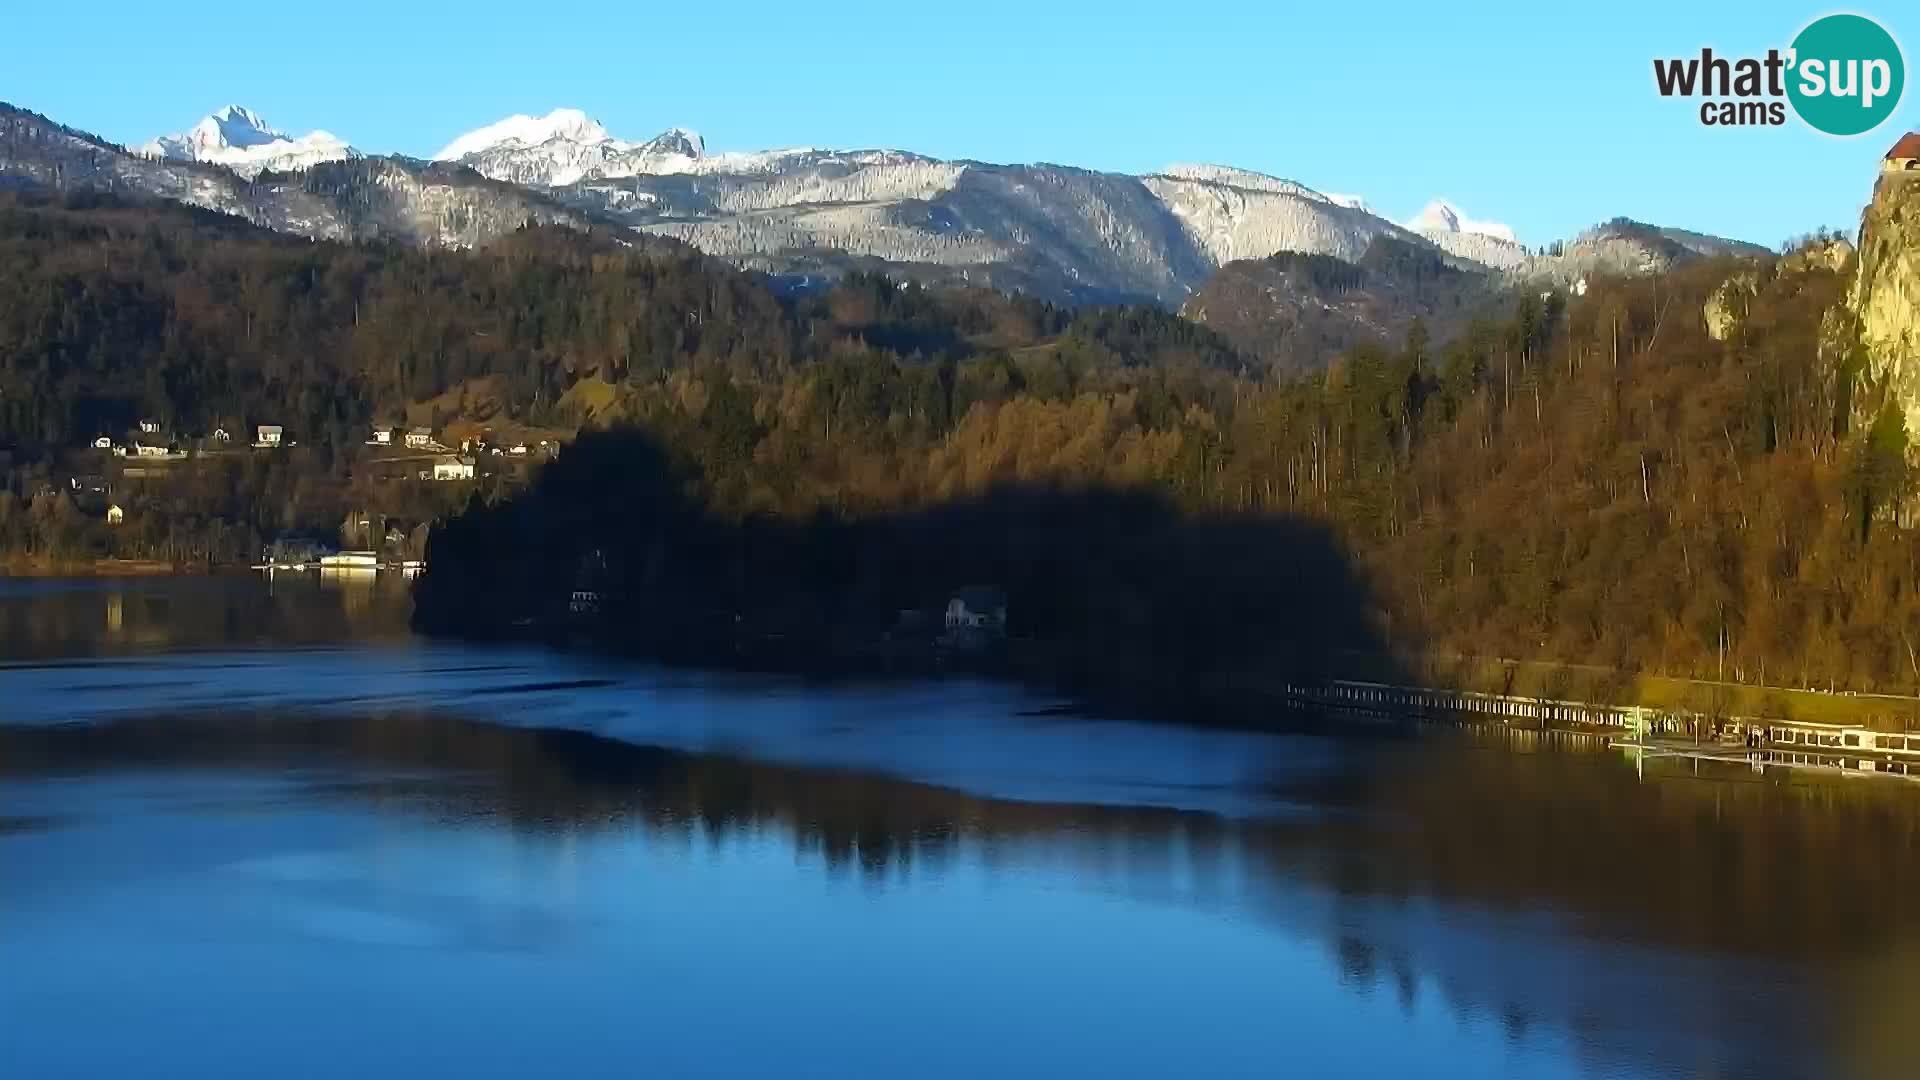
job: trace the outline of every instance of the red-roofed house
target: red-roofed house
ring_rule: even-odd
[[[1900,138],[1886,154],[1883,164],[1884,171],[1920,171],[1920,132],[1910,132]]]

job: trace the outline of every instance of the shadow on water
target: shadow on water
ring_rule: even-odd
[[[853,771],[776,765],[642,747],[579,732],[500,727],[411,710],[358,718],[208,715],[49,728],[0,728],[0,788],[22,781],[187,772],[283,777],[299,799],[348,802],[437,823],[500,827],[535,838],[629,831],[695,846],[781,835],[797,854],[880,890],[906,886],[967,856],[1008,873],[1037,867],[1065,871],[1081,886],[1149,903],[1199,906],[1320,944],[1354,994],[1394,998],[1404,1009],[1437,992],[1460,1020],[1498,1023],[1515,1039],[1538,1027],[1567,1032],[1589,1060],[1667,1075],[1880,1075],[1904,1053],[1906,1020],[1920,1004],[1919,862],[1912,859],[1920,809],[1904,792],[1869,785],[1711,782],[1680,773],[1642,778],[1602,755],[1520,753],[1464,736],[1382,747],[1374,762],[1330,783],[1301,783],[1315,814],[1247,821],[1159,809],[992,799]],[[65,828],[58,814],[5,819],[14,833]]]
[[[476,502],[432,534],[427,572],[416,585],[415,625],[438,635],[582,637],[601,647],[682,663],[872,672],[926,658],[951,595],[969,585],[997,586],[1005,594],[1007,642],[983,668],[1109,696],[1156,694],[1227,702],[1258,679],[1315,678],[1340,652],[1384,653],[1373,597],[1335,536],[1319,523],[1282,516],[1191,514],[1158,496],[1138,491],[1005,487],[990,494],[899,511],[825,514],[803,521],[716,513],[684,468],[646,433],[618,430],[585,433],[524,492],[492,505]],[[588,614],[572,601],[582,591],[592,596]]]

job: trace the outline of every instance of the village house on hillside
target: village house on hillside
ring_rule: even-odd
[[[282,444],[283,436],[283,428],[279,425],[258,425],[255,446],[264,448],[277,447]]]
[[[1901,137],[1886,154],[1883,163],[1883,170],[1890,172],[1920,171],[1920,132],[1909,132]]]
[[[392,445],[393,428],[386,425],[376,425],[371,430],[367,445],[380,446],[388,446]]]
[[[472,480],[475,476],[475,462],[470,458],[446,456],[435,460],[431,478],[438,481]]]
[[[417,426],[408,430],[404,437],[404,443],[407,448],[416,449],[431,449],[437,446],[432,428]]]

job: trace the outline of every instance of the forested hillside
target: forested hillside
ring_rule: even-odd
[[[668,379],[646,391],[645,425],[697,468],[704,505],[718,513],[881,515],[1006,488],[1155,491],[1197,516],[1303,519],[1327,525],[1366,584],[1380,639],[1405,652],[1537,658],[1741,681],[1907,691],[1915,686],[1920,617],[1915,550],[1902,518],[1911,491],[1903,426],[1866,379],[1844,308],[1845,274],[1815,259],[1764,265],[1726,260],[1649,278],[1598,279],[1569,308],[1558,295],[1520,298],[1504,320],[1474,322],[1448,343],[1427,341],[1417,328],[1398,347],[1355,347],[1315,377],[1232,377],[1202,368],[1047,367],[961,361],[962,379],[1005,373],[995,392],[945,412],[914,392],[940,365],[829,363],[758,381],[715,372]],[[1700,314],[1707,299],[1732,272],[1754,273],[1758,292],[1728,341],[1711,339]],[[1344,613],[1302,610],[1307,619]]]
[[[365,423],[475,380],[496,380],[493,397],[505,417],[566,427],[669,375],[713,365],[747,378],[777,378],[799,367],[844,361],[995,360],[1001,374],[1030,362],[1069,374],[1083,367],[1125,365],[1239,367],[1240,359],[1212,334],[1153,309],[1072,312],[978,290],[937,294],[861,277],[795,306],[784,306],[756,280],[670,241],[535,228],[476,252],[424,252],[396,245],[340,245],[287,239],[215,214],[76,198],[56,204],[21,195],[0,198],[0,439],[27,449],[66,446],[154,415],[176,428],[209,428],[219,423],[280,422],[309,442],[343,447],[359,441]],[[577,408],[566,394],[585,379],[596,393]]]
[[[1664,275],[1593,280],[1582,298],[1529,295],[1445,335],[1416,322],[1397,342],[1350,347],[1320,373],[1287,376],[1198,325],[1150,308],[1066,310],[986,291],[909,288],[867,275],[794,299],[678,245],[538,229],[468,253],[300,242],[186,211],[11,197],[0,208],[0,442],[12,455],[12,509],[0,504],[0,539],[12,550],[45,542],[23,510],[76,445],[151,413],[179,430],[283,422],[305,449],[252,467],[271,512],[196,504],[202,526],[244,518],[249,543],[286,528],[331,527],[378,492],[356,453],[367,422],[431,409],[441,419],[569,432],[582,426],[639,425],[693,478],[690,496],[714,520],[861,521],[1009,489],[1146,494],[1182,515],[1280,517],[1319,527],[1356,570],[1380,638],[1400,649],[1577,660],[1667,672],[1909,690],[1920,677],[1914,547],[1900,521],[1909,491],[1904,427],[1867,379],[1841,300],[1851,272],[1815,260],[1695,263]],[[1709,338],[1700,313],[1707,297],[1735,270],[1754,273],[1757,290],[1727,341]],[[618,492],[627,481],[612,467],[598,481]],[[164,519],[171,495],[154,492],[150,510]],[[414,499],[423,522],[444,508]]]
[[[1272,369],[1303,373],[1323,369],[1329,358],[1355,345],[1397,343],[1417,321],[1431,336],[1452,337],[1474,318],[1498,307],[1512,288],[1491,273],[1462,267],[1460,260],[1385,235],[1374,239],[1356,263],[1328,256],[1285,251],[1263,259],[1232,262],[1223,267],[1181,308],[1184,315],[1215,330]]]

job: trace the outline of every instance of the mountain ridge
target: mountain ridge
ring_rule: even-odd
[[[1512,230],[1465,216],[1452,203],[1414,229],[1378,214],[1361,197],[1325,193],[1294,180],[1218,164],[1173,164],[1158,172],[1136,175],[1054,165],[945,160],[897,149],[795,149],[711,153],[701,135],[675,127],[645,140],[622,140],[578,108],[509,117],[450,140],[438,161],[364,155],[342,142],[328,151],[345,157],[311,162],[283,156],[299,147],[250,110],[230,105],[187,132],[130,152],[72,128],[60,139],[16,140],[0,171],[50,187],[130,192],[233,213],[284,231],[331,239],[391,238],[426,244],[473,246],[526,223],[605,224],[634,235],[670,238],[801,287],[860,269],[928,283],[1014,289],[1066,303],[1145,301],[1177,310],[1229,264],[1294,251],[1357,263],[1380,237],[1438,252],[1463,270],[1568,284],[1596,268],[1641,272],[1733,242],[1649,227],[1580,238],[1564,254],[1536,255],[1509,239]]]
[[[324,162],[298,172],[243,175],[228,166],[198,161],[148,157],[33,112],[0,101],[0,177],[17,186],[163,200],[228,214],[277,231],[333,241],[398,241],[422,246],[477,247],[531,224],[560,224],[586,229],[593,219],[525,189],[495,182],[466,169],[394,157],[363,157]]]

